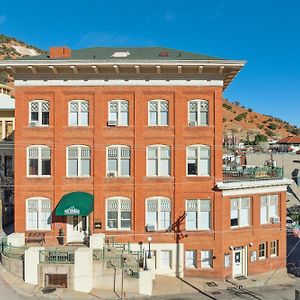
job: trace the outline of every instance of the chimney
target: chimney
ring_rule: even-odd
[[[68,47],[51,47],[50,50],[50,59],[55,59],[70,58],[72,53],[70,48]]]

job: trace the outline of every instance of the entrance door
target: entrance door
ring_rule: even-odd
[[[68,216],[67,219],[67,242],[82,242],[84,238],[88,231],[88,217],[86,216]]]
[[[233,252],[233,277],[242,276],[244,275],[244,248],[242,247],[238,248],[235,248]]]

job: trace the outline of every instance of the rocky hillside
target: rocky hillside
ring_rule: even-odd
[[[223,122],[224,134],[232,134],[232,130],[235,136],[239,137],[243,140],[247,140],[249,136],[250,141],[254,139],[257,134],[266,136],[270,140],[276,140],[283,137],[290,135],[300,135],[300,128],[298,128],[281,119],[266,115],[255,112],[250,108],[246,108],[238,102],[231,102],[225,99],[223,103]]]

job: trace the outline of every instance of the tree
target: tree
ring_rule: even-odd
[[[266,138],[268,137],[262,134],[258,134],[255,136],[254,143],[256,145],[257,145],[261,142],[267,142],[268,139]]]

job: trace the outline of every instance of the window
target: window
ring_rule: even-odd
[[[201,126],[208,125],[208,101],[204,100],[190,100],[188,106],[189,104],[189,119],[188,121],[190,126]]]
[[[187,147],[187,175],[192,176],[209,176],[210,174],[210,147],[205,145],[192,145]]]
[[[0,121],[0,140],[12,141],[13,139],[14,124],[13,121],[6,121],[2,120],[4,121]]]
[[[278,256],[278,241],[276,240],[272,241],[270,243],[270,256],[273,257]]]
[[[186,200],[186,230],[206,230],[211,228],[210,219],[211,221],[210,213],[211,209],[210,200],[206,200],[194,199],[192,200]]]
[[[67,176],[72,177],[89,177],[90,175],[90,158],[91,152],[89,147],[87,146],[71,146],[67,147]]]
[[[4,159],[5,163],[4,168],[4,175],[8,177],[13,177],[14,173],[13,172],[13,156],[9,155],[5,155]]]
[[[260,243],[259,246],[259,259],[265,259],[266,257],[266,242],[262,242],[264,243]]]
[[[165,145],[152,145],[147,147],[147,176],[170,176],[170,147]]]
[[[26,200],[26,230],[51,230],[51,202],[49,199],[45,198],[30,198]]]
[[[171,261],[171,259],[172,251],[166,250],[162,250],[161,252],[160,250],[161,266],[163,268],[172,268]]]
[[[236,198],[230,200],[231,204],[231,227],[240,227],[249,226],[250,224],[250,198]]]
[[[27,176],[50,176],[51,174],[51,152],[50,147],[46,146],[41,146],[36,145],[32,146],[27,147]]]
[[[48,126],[49,124],[49,101],[41,100],[34,100],[36,101],[32,101],[29,103],[30,107],[30,126]]]
[[[114,125],[121,126],[128,126],[128,116],[129,106],[128,101],[124,100],[113,100],[109,102],[109,124],[115,123],[114,124]]]
[[[197,255],[197,251],[193,250],[188,250],[186,251],[185,252],[185,267],[188,268],[196,268],[197,266],[197,260],[196,262],[197,258],[196,259]]]
[[[261,206],[260,207],[260,218],[261,224],[264,224],[271,223],[273,218],[278,216],[278,195],[269,195],[265,196],[262,196],[260,199]]]
[[[224,256],[224,266],[225,268],[230,267],[231,263],[231,257],[230,253],[225,253]]]
[[[148,125],[153,126],[167,126],[168,124],[168,101],[162,100],[152,100],[148,102]]]
[[[128,146],[117,145],[114,145],[107,147],[107,176],[113,177],[130,176],[130,147]]]
[[[146,200],[146,222],[148,229],[148,231],[150,227],[154,229],[155,230],[168,230],[171,224],[171,200],[167,198],[163,197],[154,197]]]
[[[89,102],[84,100],[73,100],[69,102],[69,126],[88,126],[89,120]]]
[[[107,222],[106,226],[108,230],[129,230],[131,227],[131,200],[127,198],[121,197],[114,197],[106,200]]]
[[[201,253],[201,268],[212,268],[212,250],[202,250]]]

